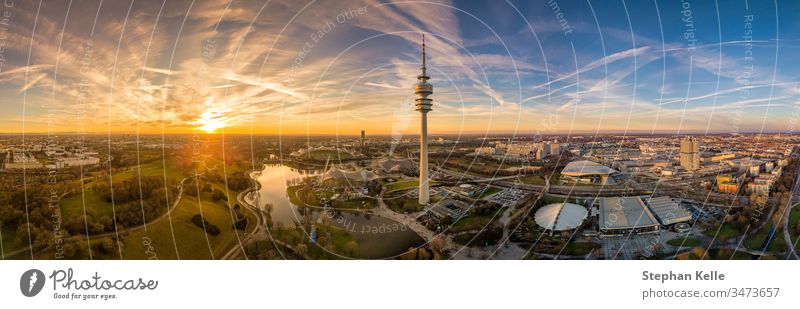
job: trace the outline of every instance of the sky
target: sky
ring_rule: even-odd
[[[361,0],[345,1],[298,1],[279,0],[219,1],[163,0],[12,1],[0,9],[0,132],[141,133],[313,134],[356,135],[363,129],[369,134],[409,135],[419,133],[419,115],[413,108],[413,86],[419,73],[421,36],[425,33],[434,107],[428,116],[430,134],[517,134],[658,133],[793,132],[800,114],[799,62],[800,36],[800,3],[793,1],[400,1]]]

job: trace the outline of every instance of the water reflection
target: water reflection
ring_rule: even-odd
[[[412,247],[423,245],[423,239],[403,225],[394,221],[367,213],[355,211],[326,210],[314,208],[300,207],[292,204],[285,190],[290,186],[301,184],[305,178],[318,175],[320,171],[308,170],[300,170],[281,165],[266,165],[262,171],[255,175],[261,186],[259,193],[259,206],[263,209],[270,207],[273,226],[279,227],[301,226],[305,223],[323,222],[344,229],[359,243],[360,257],[372,259],[392,257],[401,253]],[[311,232],[305,231],[306,235]]]

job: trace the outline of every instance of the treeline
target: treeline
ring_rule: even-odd
[[[147,200],[154,194],[157,189],[163,189],[165,186],[164,178],[160,176],[144,176],[136,178],[129,179],[114,183],[110,186],[108,180],[95,182],[94,190],[102,196],[108,203],[123,203],[141,200]],[[160,192],[163,194],[163,190]]]
[[[238,191],[244,190],[250,187],[255,181],[244,173],[246,172],[237,172],[230,175],[227,179],[227,184],[230,189]]]
[[[84,234],[95,235],[115,231],[115,224],[118,231],[122,230],[126,227],[130,227],[142,225],[146,222],[151,222],[168,210],[177,198],[177,193],[172,190],[168,190],[163,187],[159,187],[150,191],[147,199],[126,203],[121,203],[115,199],[114,212],[117,215],[114,217],[107,215],[98,216],[94,210],[90,208],[85,209],[87,214],[69,218],[65,218],[63,228],[71,234]]]

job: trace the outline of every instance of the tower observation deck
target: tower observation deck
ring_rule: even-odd
[[[421,74],[417,77],[418,81],[415,86],[415,93],[416,97],[415,102],[415,110],[420,112],[421,120],[420,150],[419,193],[419,204],[426,205],[430,202],[429,181],[428,150],[427,118],[427,113],[432,110],[432,101],[429,97],[433,92],[433,86],[427,81],[431,78],[427,75],[426,60],[425,39],[423,34],[422,43],[422,57]]]

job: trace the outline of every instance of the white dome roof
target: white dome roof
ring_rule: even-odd
[[[540,226],[546,229],[558,231],[574,229],[579,226],[588,215],[588,210],[584,207],[576,204],[568,203],[558,203],[544,206],[535,213],[535,222]]]

